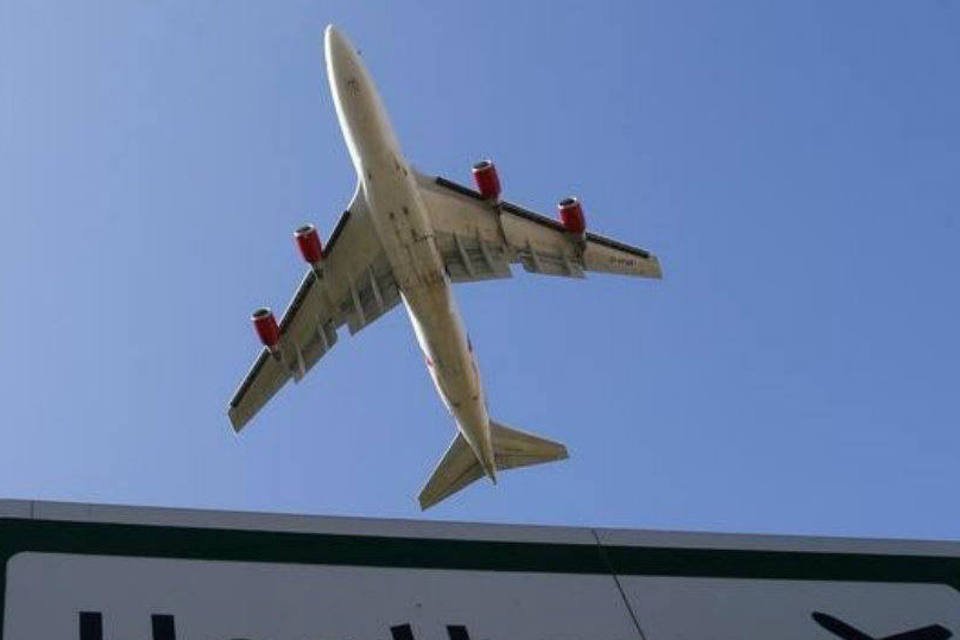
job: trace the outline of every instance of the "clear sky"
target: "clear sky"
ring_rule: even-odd
[[[322,51],[323,27],[335,22],[356,42],[380,88],[406,153],[419,169],[467,182],[470,163],[483,155],[496,159],[507,198],[548,213],[568,192],[582,195],[591,228],[657,252],[666,272],[662,283],[600,276],[577,282],[517,272],[514,280],[458,286],[457,294],[480,361],[492,415],[503,422],[562,440],[572,452],[568,462],[504,474],[498,487],[480,483],[425,514],[429,518],[728,531],[960,538],[957,492],[960,481],[960,5],[956,1],[515,3],[283,2],[0,2],[0,439],[0,497],[419,518],[415,497],[454,434],[401,310],[339,344],[300,386],[287,386],[239,438],[230,430],[225,405],[258,351],[248,313],[263,303],[282,310],[304,270],[290,236],[295,226],[314,220],[327,235],[354,191],[355,179],[328,94]]]

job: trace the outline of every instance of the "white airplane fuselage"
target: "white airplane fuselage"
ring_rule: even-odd
[[[347,39],[333,27],[328,27],[325,36],[325,48],[328,76],[339,122],[354,165],[373,226],[385,251],[432,378],[441,397],[455,419],[459,430],[477,457],[487,476],[494,480],[496,470],[489,417],[484,394],[476,363],[443,262],[434,242],[433,230],[412,170],[403,155],[378,93],[357,52]]]

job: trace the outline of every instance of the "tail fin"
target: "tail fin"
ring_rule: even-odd
[[[427,509],[484,476],[484,471],[473,450],[459,432],[418,497],[421,509]],[[505,426],[490,420],[490,427],[496,467],[500,470],[529,466],[567,458],[568,454],[565,445]]]

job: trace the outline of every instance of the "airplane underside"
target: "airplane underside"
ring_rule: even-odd
[[[658,258],[643,250],[587,231],[582,206],[577,198],[564,198],[558,205],[559,221],[501,199],[499,178],[493,163],[484,160],[473,167],[476,190],[440,177],[421,175],[406,162],[369,73],[353,46],[331,25],[324,37],[328,76],[340,125],[359,179],[353,199],[324,247],[314,226],[306,224],[293,234],[309,268],[279,323],[267,307],[253,312],[253,322],[264,348],[230,402],[228,416],[238,432],[290,378],[298,383],[337,341],[341,326],[354,335],[403,301],[439,395],[455,419],[458,433],[418,497],[424,510],[486,475],[496,483],[497,471],[545,463],[568,457],[564,445],[491,421],[472,346],[460,316],[451,284],[513,277],[511,265],[520,264],[527,272],[580,279],[590,271],[653,278],[662,277]]]

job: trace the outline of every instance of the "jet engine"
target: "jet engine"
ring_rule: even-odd
[[[277,323],[272,311],[268,308],[260,308],[253,312],[251,319],[254,325],[255,330],[264,346],[272,353],[277,353],[280,339],[280,331]]]
[[[501,191],[501,186],[496,168],[492,161],[486,159],[480,161],[473,165],[472,170],[474,180],[478,190],[483,197],[488,200],[494,201],[498,201]]]
[[[561,223],[564,228],[568,233],[579,236],[584,236],[586,229],[586,222],[581,203],[574,197],[566,197],[558,203],[558,210]]]
[[[306,262],[315,268],[323,260],[322,246],[318,233],[314,225],[308,224],[297,229],[294,234],[295,239],[301,254]]]

